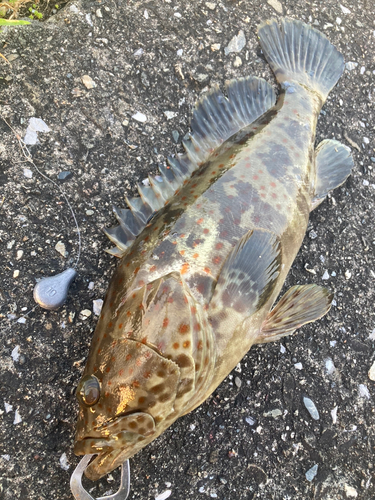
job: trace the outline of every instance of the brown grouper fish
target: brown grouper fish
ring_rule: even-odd
[[[350,173],[353,163],[348,148],[334,140],[325,140],[315,149],[314,144],[317,119],[328,94],[343,72],[344,64],[342,56],[323,34],[299,21],[284,19],[264,22],[257,28],[262,49],[282,88],[277,103],[273,89],[263,78],[247,77],[229,81],[225,88],[226,97],[216,86],[198,102],[193,113],[190,138],[184,142],[186,154],[169,160],[168,166],[161,167],[160,176],[150,177],[150,186],[139,186],[140,197],[126,200],[130,209],[114,209],[119,225],[106,231],[117,247],[110,251],[121,259],[109,287],[77,394],[80,406],[75,445],[76,455],[98,454],[85,471],[89,478],[96,479],[114,469],[158,436],[179,417],[193,410],[207,398],[238,363],[253,344],[270,342],[292,333],[302,325],[322,317],[330,308],[332,295],[327,289],[314,285],[294,286],[273,306],[304,237],[310,212],[322,201],[330,190],[342,184]]]

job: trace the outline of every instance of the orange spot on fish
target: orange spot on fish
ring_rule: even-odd
[[[219,264],[221,261],[222,260],[220,256],[215,256],[212,260],[213,263],[215,264]]]
[[[182,255],[186,254],[185,253],[185,250],[181,250],[179,253]]]
[[[283,143],[287,143],[289,141],[285,138],[283,139],[282,140]]]
[[[197,345],[197,349],[200,350],[204,349],[203,348],[203,343],[202,341],[198,341]]]
[[[197,332],[201,331],[201,325],[199,323],[195,323],[194,328],[195,331]]]
[[[210,268],[206,267],[204,269],[204,273],[205,271],[208,275],[210,272]]]
[[[127,354],[126,359],[128,362],[132,357],[132,355],[131,354]]]
[[[176,245],[177,243],[177,241],[173,241],[172,244]]]
[[[208,234],[209,233],[209,229],[207,228],[206,227],[203,231],[204,234]]]
[[[276,187],[276,183],[274,182],[272,182],[270,183],[271,187],[275,188]]]
[[[178,330],[180,334],[185,334],[189,332],[190,328],[191,327],[187,324],[182,324],[180,325]]]
[[[262,190],[265,190],[265,186],[261,185],[263,186],[260,186],[261,191]]]
[[[190,264],[186,263],[181,267],[180,273],[181,271],[181,274],[185,274],[188,270],[189,269],[189,265]]]
[[[131,385],[134,387],[138,388],[140,385],[138,380],[134,380]]]
[[[127,262],[126,267],[129,267],[130,263],[131,262]]]
[[[261,197],[264,198],[266,197],[266,194],[265,193],[261,193]]]
[[[279,211],[281,208],[281,204],[277,204],[276,207]]]
[[[254,175],[253,178],[253,180],[258,180],[259,176],[258,175]]]
[[[275,199],[277,198],[277,194],[275,193],[271,193],[272,198]]]
[[[185,196],[180,199],[185,200],[186,200],[186,196]]]
[[[171,297],[170,296],[167,300],[168,303],[173,303],[174,299]]]
[[[183,343],[183,347],[186,348],[190,347],[190,341],[186,341]]]
[[[108,373],[109,373],[110,369],[110,368],[111,367],[107,366],[105,371]]]
[[[224,168],[226,166],[223,164],[221,164],[217,167],[220,169]]]
[[[175,350],[179,349],[179,343],[175,342],[173,345],[173,347]]]
[[[147,343],[147,337],[143,337],[141,340],[142,343],[145,344]]]
[[[183,233],[178,237],[183,238],[185,237],[185,234]]]
[[[143,377],[147,379],[150,378],[151,374],[151,373],[150,371],[146,371],[145,373],[144,371]]]
[[[231,159],[235,158],[235,156],[237,155],[234,154],[230,155],[229,159],[230,158]]]
[[[223,246],[223,243],[220,242],[216,244],[216,249],[220,250]]]
[[[140,404],[144,404],[146,399],[146,398],[142,396],[138,398],[138,403]]]
[[[118,372],[119,376],[122,376],[124,372],[124,370],[122,369]]]
[[[165,328],[167,327],[169,323],[169,319],[168,318],[164,318],[163,323],[163,327]]]
[[[100,347],[97,352],[99,354],[101,354],[102,350]]]
[[[202,223],[204,219],[202,218],[201,218],[197,220],[197,224],[201,224]]]
[[[127,311],[127,316],[130,317],[132,313],[129,311]]]
[[[121,322],[118,326],[119,330],[120,329],[124,326],[123,325]]]
[[[137,267],[134,271],[134,274],[137,274],[139,272],[140,268],[141,267]]]

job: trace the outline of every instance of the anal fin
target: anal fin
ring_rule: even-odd
[[[290,288],[283,296],[276,306],[268,315],[264,323],[256,343],[265,343],[277,340],[284,336],[292,333],[298,328],[307,323],[315,321],[325,315],[330,310],[333,294],[327,289],[314,284],[310,285],[298,285]]]
[[[256,229],[244,235],[230,253],[222,268],[211,302],[211,311],[215,313],[222,309],[232,309],[239,313],[249,316],[259,310],[268,299],[274,288],[281,264],[281,251],[279,238],[274,233],[264,230]]]
[[[350,153],[350,149],[336,140],[325,140],[320,143],[316,149],[316,176],[315,195],[312,201],[312,209],[319,205],[330,191],[343,184],[349,175],[354,164],[353,159]]]

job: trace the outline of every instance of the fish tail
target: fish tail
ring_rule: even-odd
[[[307,87],[311,90],[319,93],[324,101],[344,71],[344,63],[343,56],[329,41],[326,36],[310,26],[300,21],[287,18],[282,18],[279,26],[277,20],[273,19],[267,21],[258,26],[258,33],[263,51],[279,83],[294,82]]]

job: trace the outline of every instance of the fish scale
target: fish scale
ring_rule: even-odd
[[[140,197],[127,199],[128,209],[113,208],[119,225],[105,231],[116,247],[108,251],[121,259],[108,290],[82,378],[76,390],[80,409],[75,446],[76,454],[98,454],[85,471],[88,478],[97,479],[122,463],[158,436],[176,420],[205,401],[254,344],[273,341],[291,333],[304,324],[317,320],[329,310],[333,296],[327,289],[314,285],[294,286],[273,306],[304,237],[310,211],[322,202],[328,191],[344,183],[354,165],[349,149],[336,141],[326,140],[314,149],[316,123],[323,103],[342,73],[344,65],[342,56],[321,33],[299,21],[282,19],[279,24],[274,19],[261,24],[258,31],[262,48],[281,86],[278,102],[271,86],[262,79],[250,76],[226,82],[227,98],[216,85],[197,104],[193,113],[190,138],[183,141],[185,154],[168,160],[168,165],[160,168],[161,178],[150,177],[150,186],[139,186]]]

